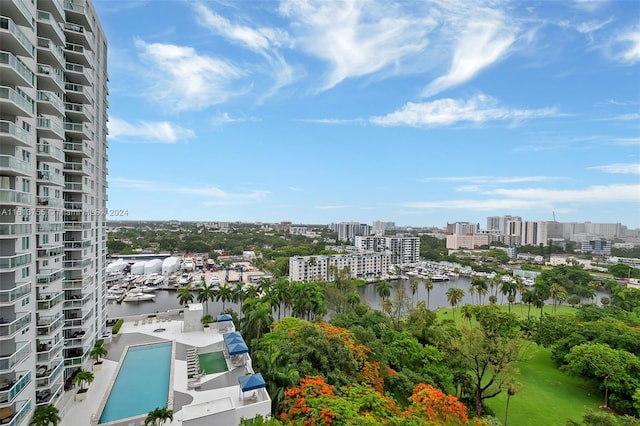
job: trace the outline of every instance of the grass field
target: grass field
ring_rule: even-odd
[[[597,388],[592,388],[590,383],[578,377],[568,375],[557,368],[550,357],[551,351],[533,344],[529,344],[525,352],[527,360],[516,364],[520,371],[517,380],[521,385],[519,392],[511,398],[509,404],[508,425],[526,425],[564,426],[568,418],[580,422],[583,415],[588,408],[596,408],[604,402],[603,398]],[[492,409],[499,420],[504,421],[507,394],[503,393],[494,398],[487,400],[487,405]]]
[[[528,310],[528,305],[513,304],[511,307],[511,312],[522,318],[527,318]],[[452,308],[438,308],[436,312],[438,319],[454,319],[453,315]],[[565,314],[570,313],[572,314],[576,312],[576,308],[565,305],[559,305],[556,310],[556,314]],[[540,310],[532,306],[530,314],[532,318],[539,318],[540,314]],[[461,315],[460,310],[461,306],[457,306],[455,310],[455,318],[456,322],[460,321]],[[553,305],[545,305],[543,309],[544,313],[551,314],[553,313]],[[505,311],[508,311],[508,305],[497,304],[496,306]]]

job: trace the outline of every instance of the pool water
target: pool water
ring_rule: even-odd
[[[146,414],[156,408],[162,408],[167,406],[169,391],[171,369],[172,347],[172,342],[129,347],[117,375],[104,408],[101,414],[99,423],[101,424]]]

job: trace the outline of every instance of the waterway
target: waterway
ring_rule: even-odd
[[[107,318],[119,318],[125,316],[131,316],[155,313],[184,308],[178,303],[176,291],[171,290],[158,290],[153,301],[127,303],[129,302],[118,303],[111,301],[107,301]],[[478,302],[475,294],[473,302],[468,291],[471,282],[470,278],[460,277],[449,281],[433,282],[433,288],[429,294],[429,309],[435,309],[441,307],[450,307],[446,295],[447,290],[452,287],[461,288],[465,294],[459,306]],[[392,286],[390,299],[393,300],[397,288],[403,286],[409,299],[413,298],[414,303],[421,301],[427,302],[427,292],[422,282],[419,284],[416,294],[412,295],[409,279],[391,281]],[[361,299],[374,309],[381,309],[381,299],[376,291],[375,284],[368,284],[358,289]],[[210,301],[208,305],[208,312],[217,315],[223,310],[222,302]],[[498,303],[507,304],[507,297],[498,292]],[[227,302],[224,306],[239,311],[239,304]],[[609,295],[598,290],[596,298],[598,302],[602,296]],[[489,293],[485,297],[484,303],[489,303]],[[550,299],[547,303],[551,303]]]

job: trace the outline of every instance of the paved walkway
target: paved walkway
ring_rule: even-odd
[[[94,372],[94,380],[89,386],[86,400],[72,402],[61,410],[62,425],[91,425],[92,419],[97,420],[98,412],[111,384],[115,379],[118,364],[127,346],[136,344],[175,340],[176,344],[173,382],[174,400],[173,406],[174,420],[165,426],[175,426],[182,425],[182,407],[191,403],[198,403],[228,396],[238,400],[240,392],[237,378],[247,372],[243,367],[234,367],[229,364],[229,372],[207,375],[201,379],[202,386],[196,390],[187,388],[187,374],[186,351],[187,347],[196,347],[201,354],[215,350],[221,350],[223,338],[218,332],[206,333],[200,331],[182,332],[183,322],[177,320],[154,322],[135,326],[133,322],[124,322],[119,334],[110,344],[104,344],[109,353],[104,359],[102,370]],[[118,426],[137,426],[143,424],[143,419],[136,422],[109,423]]]

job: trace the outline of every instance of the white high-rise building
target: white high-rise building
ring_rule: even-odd
[[[420,246],[420,241],[419,237],[400,236],[390,236],[386,237],[378,236],[356,236],[354,239],[354,245],[360,250],[364,252],[379,252],[389,254],[391,264],[396,265],[407,265],[419,262]]]
[[[105,277],[106,241],[105,218],[107,179],[107,42],[90,0],[1,0],[0,5],[0,381],[0,408],[11,425],[27,425],[36,406],[59,403],[66,382],[78,370],[88,368],[89,354],[96,340],[102,336],[105,328]]]

